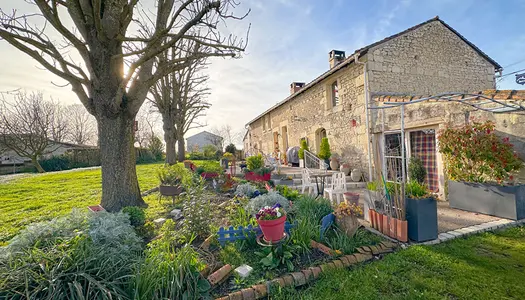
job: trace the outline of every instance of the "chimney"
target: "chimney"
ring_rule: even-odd
[[[334,67],[344,60],[345,58],[345,52],[343,51],[337,50],[333,50],[329,52],[329,59],[330,69]]]
[[[290,85],[290,94],[293,94],[300,90],[306,84],[303,82],[292,82]]]

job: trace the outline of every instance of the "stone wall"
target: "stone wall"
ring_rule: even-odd
[[[256,147],[266,154],[274,152],[274,132],[279,133],[278,144],[280,151],[286,151],[282,135],[285,126],[288,133],[288,147],[299,146],[301,138],[306,138],[313,153],[317,153],[316,146],[319,140],[315,133],[320,129],[325,128],[331,147],[331,151],[345,161],[349,162],[355,167],[362,168],[368,163],[362,159],[366,153],[366,139],[365,120],[363,66],[352,64],[343,68],[313,87],[299,94],[289,101],[273,110],[268,114],[272,124],[266,123],[266,130],[263,129],[264,116],[250,125],[251,140],[252,148]],[[338,80],[340,104],[331,108],[331,98],[330,87],[334,80]]]

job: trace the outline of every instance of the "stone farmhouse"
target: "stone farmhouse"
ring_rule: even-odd
[[[249,122],[244,140],[244,148],[247,154],[259,153],[268,154],[286,151],[287,147],[299,146],[302,139],[306,139],[312,152],[317,154],[321,138],[328,137],[332,153],[355,168],[361,169],[365,175],[370,173],[369,161],[400,159],[400,109],[385,110],[384,114],[377,110],[366,110],[367,106],[381,105],[370,97],[375,93],[391,93],[431,95],[447,92],[476,92],[496,88],[495,75],[502,71],[501,66],[442,20],[436,17],[404,31],[362,48],[348,56],[344,51],[334,50],[329,52],[329,69],[309,83],[293,82],[290,86],[290,96],[270,108]],[[436,133],[446,125],[459,125],[474,118],[491,119],[496,122],[497,130],[511,139],[522,158],[525,158],[525,116],[511,114],[497,115],[476,111],[466,105],[442,102],[408,105],[405,111],[405,141],[407,157],[416,155],[422,158],[427,169],[427,182],[432,191],[443,192],[445,182],[440,154],[437,150]]]

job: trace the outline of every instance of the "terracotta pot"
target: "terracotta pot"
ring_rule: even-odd
[[[336,158],[331,158],[330,161],[330,168],[333,170],[338,170],[339,168],[339,163]]]
[[[387,215],[382,215],[382,233],[386,235],[389,235],[389,219]]]
[[[397,227],[396,236],[397,240],[401,241],[402,242],[407,242],[408,240],[408,223],[405,219],[405,221],[397,219],[396,218]]]
[[[343,194],[344,196],[345,202],[349,203],[347,204],[352,204],[359,205],[359,196],[361,196],[357,193],[356,193],[347,192]]]
[[[375,212],[376,214],[375,210],[371,209],[367,212],[369,213],[369,217],[370,223],[372,228],[376,228],[375,223],[376,223],[375,220]]]
[[[280,218],[273,220],[257,220],[266,241],[273,242],[277,242],[283,238],[284,228],[285,223],[286,219],[286,214]]]
[[[397,219],[392,217],[390,218],[389,219],[389,231],[388,236],[392,237],[392,238],[396,239],[396,233]]]
[[[376,230],[380,231],[381,233],[382,231],[382,225],[383,227],[382,222],[383,224],[382,214],[376,211],[375,217],[376,221]]]
[[[271,173],[269,173],[262,175],[257,174],[253,172],[247,172],[245,175],[245,179],[251,181],[269,181],[271,178]]]

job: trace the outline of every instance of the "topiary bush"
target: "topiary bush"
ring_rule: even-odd
[[[330,158],[331,157],[330,144],[329,146],[328,138],[324,137],[326,138],[322,138],[320,146],[320,150],[318,154],[318,157],[325,160]]]
[[[263,158],[261,154],[259,154],[257,155],[251,156],[247,158],[246,159],[247,165],[247,169],[251,171],[254,171],[263,167],[264,167],[264,162]]]
[[[416,181],[421,184],[424,183],[427,173],[422,161],[419,157],[412,157],[409,162],[408,169],[409,178]]]
[[[300,147],[298,152],[298,156],[300,159],[304,159],[304,150],[309,151],[308,145],[306,140],[302,139],[304,140],[301,140]]]
[[[236,146],[232,143],[228,145],[227,145],[225,149],[225,152],[231,153],[231,154],[235,155],[235,154],[237,150],[236,151]]]

